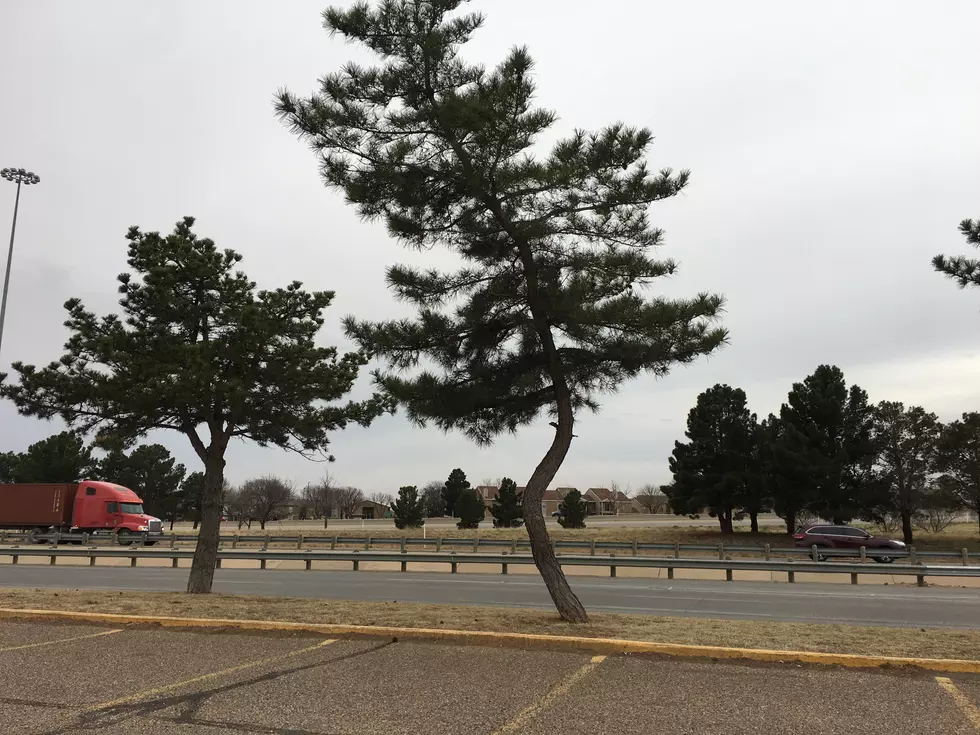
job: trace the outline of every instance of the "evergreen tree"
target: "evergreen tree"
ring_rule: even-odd
[[[931,262],[935,270],[956,281],[960,287],[964,288],[969,285],[980,286],[980,261],[962,256],[951,256],[936,255]],[[959,229],[969,244],[980,249],[980,219],[976,220],[964,219],[959,225]]]
[[[484,500],[476,490],[468,488],[460,493],[456,503],[456,515],[460,518],[456,526],[461,529],[475,529],[479,527],[479,523],[485,519],[486,511]]]
[[[15,482],[16,465],[19,459],[19,455],[14,452],[5,452],[0,454],[0,483],[11,483]]]
[[[688,414],[686,435],[689,442],[676,442],[669,464],[674,477],[669,496],[672,508],[679,513],[695,513],[705,507],[718,518],[722,533],[733,533],[733,518],[736,512],[749,506],[756,515],[764,504],[756,464],[756,443],[760,437],[756,416],[747,409],[745,391],[719,384],[699,395],[695,406]]]
[[[801,383],[795,383],[780,411],[782,436],[779,448],[781,469],[787,478],[780,486],[794,496],[791,502],[777,496],[777,504],[784,508],[808,509],[836,524],[846,523],[860,514],[866,502],[861,495],[871,473],[876,453],[873,440],[874,408],[868,404],[867,393],[854,384],[848,390],[842,372],[835,366],[822,365]]]
[[[456,507],[457,502],[462,493],[471,487],[470,483],[466,478],[465,473],[460,469],[456,468],[450,474],[443,488],[442,495],[445,506],[445,514],[452,517],[458,516],[458,511]]]
[[[523,514],[521,504],[521,499],[518,493],[516,482],[509,478],[503,478],[500,482],[497,495],[491,507],[491,513],[494,519],[493,523],[494,527],[500,527],[504,528],[521,526],[523,519]]]
[[[586,527],[585,521],[587,514],[587,508],[585,503],[582,498],[581,494],[577,489],[572,489],[567,492],[559,505],[559,512],[558,521],[560,526],[569,529],[581,529]]]
[[[13,482],[24,483],[73,483],[87,478],[93,469],[92,451],[77,433],[70,431],[65,431],[30,445],[26,452],[15,456],[12,465]]]
[[[394,518],[394,523],[397,529],[414,528],[421,528],[425,522],[425,507],[419,496],[417,486],[403,486],[399,490],[397,499],[392,503],[391,508]]]
[[[180,492],[179,511],[182,518],[189,517],[192,521],[193,529],[197,529],[201,520],[204,496],[206,487],[204,472],[194,472],[187,475],[181,485]]]
[[[204,466],[204,491],[201,500],[202,522],[187,588],[189,592],[210,592],[215,567],[224,480],[225,452],[232,439],[244,439],[310,454],[327,450],[329,432],[354,421],[366,425],[387,406],[383,398],[337,406],[324,404],[346,396],[367,358],[359,352],[339,356],[335,348],[317,346],[316,337],[323,324],[322,311],[331,303],[333,292],[305,292],[298,281],[274,291],[259,291],[237,267],[242,257],[231,250],[220,251],[210,239],[200,239],[192,232],[193,218],[186,217],[168,237],[131,227],[127,236],[130,272],[118,276],[123,317],[112,314],[99,318],[75,298],[67,302],[69,338],[62,358],[41,369],[15,361],[20,385],[0,384],[0,395],[13,400],[21,414],[43,418],[58,416],[84,432],[97,431],[99,442],[112,437],[127,444],[155,429],[173,430],[185,434]]]
[[[462,431],[482,446],[547,414],[556,428],[551,444],[528,481],[522,504],[533,557],[562,618],[575,622],[587,621],[587,613],[569,586],[551,547],[541,508],[542,496],[570,450],[575,412],[599,409],[599,396],[645,371],[663,377],[675,363],[688,363],[724,344],[726,332],[713,326],[723,307],[723,298],[703,293],[691,299],[643,298],[642,288],[676,271],[675,262],[651,257],[663,234],[648,221],[648,205],[682,191],[689,173],[650,172],[643,159],[653,134],[618,123],[597,132],[577,131],[539,158],[536,142],[558,119],[552,111],[533,108],[532,60],[526,48],[516,48],[492,71],[463,62],[459,49],[484,22],[480,14],[457,14],[463,0],[387,0],[374,9],[363,2],[349,9],[329,8],[324,15],[326,29],[364,45],[383,60],[378,68],[352,64],[324,77],[319,90],[306,100],[283,90],[277,102],[278,116],[313,147],[327,185],[340,189],[365,219],[384,219],[390,234],[412,248],[447,247],[465,263],[455,273],[392,265],[386,276],[397,297],[415,305],[418,318],[379,323],[346,320],[347,334],[390,365],[375,378],[406,410],[413,422]],[[433,370],[417,370],[423,356]]]
[[[930,493],[930,480],[935,468],[942,427],[936,415],[916,406],[906,408],[902,403],[883,401],[876,408],[876,441],[879,451],[877,466],[879,496],[874,506],[874,515],[893,514],[901,518],[904,541],[910,545],[913,541],[913,521],[921,509],[926,495]]]
[[[962,413],[961,420],[953,421],[944,428],[939,446],[936,469],[941,472],[944,485],[957,494],[962,504],[980,519],[980,412]]]

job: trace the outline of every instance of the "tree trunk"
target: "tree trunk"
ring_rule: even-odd
[[[260,519],[260,530],[262,530],[264,531],[266,527],[266,521]]]
[[[750,529],[751,533],[755,534],[759,533],[758,515],[758,511],[750,511]]]
[[[732,511],[731,509],[723,509],[718,512],[718,518],[720,526],[720,530],[722,534],[733,534]]]
[[[530,541],[532,556],[560,616],[568,622],[588,622],[586,610],[569,585],[554,552],[546,526],[541,505],[544,491],[556,475],[571,442],[571,425],[566,431],[558,430],[549,451],[537,466],[527,484],[522,503],[525,525]]]
[[[172,518],[171,517],[169,529],[173,532],[175,520]]]
[[[791,535],[795,533],[796,529],[797,511],[794,507],[794,509],[785,509],[784,514],[784,518],[787,530],[787,533]]]
[[[201,528],[199,533],[187,586],[187,593],[210,593],[216,565],[220,531],[220,523],[223,488],[223,474],[225,463],[222,455],[208,457],[205,463],[204,493],[201,504]]]
[[[913,532],[911,520],[911,510],[907,507],[903,507],[901,510],[901,514],[903,535],[903,539],[906,544],[913,544]]]

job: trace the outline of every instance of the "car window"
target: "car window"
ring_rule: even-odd
[[[839,535],[851,537],[856,537],[861,535],[858,529],[847,527],[837,527],[835,532]]]
[[[809,534],[820,535],[828,535],[831,530],[827,527],[821,527],[820,526],[811,528],[808,532]]]

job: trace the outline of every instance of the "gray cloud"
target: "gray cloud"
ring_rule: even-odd
[[[583,487],[616,479],[636,485],[667,480],[666,457],[698,392],[718,381],[740,385],[759,414],[777,410],[789,387],[823,361],[837,364],[876,399],[921,403],[945,418],[980,407],[977,297],[929,271],[931,255],[966,251],[955,227],[961,218],[980,216],[979,49],[975,42],[980,6],[970,0],[932,4],[876,1],[811,4],[773,2],[643,3],[607,0],[601,14],[572,14],[566,1],[472,3],[488,13],[488,24],[464,54],[492,65],[514,44],[528,44],[536,60],[541,103],[562,115],[555,136],[621,119],[654,130],[651,165],[693,169],[692,185],[682,196],[654,207],[653,219],[668,232],[663,254],[681,261],[681,274],[658,288],[679,296],[706,289],[726,293],[732,344],[717,356],[665,378],[636,380],[607,400],[600,416],[582,416],[578,439],[557,480]],[[185,213],[198,217],[197,231],[243,253],[245,269],[265,288],[300,278],[310,287],[337,290],[323,340],[344,345],[338,319],[347,312],[374,319],[402,312],[382,284],[386,264],[410,260],[435,265],[453,262],[446,253],[409,254],[375,225],[365,224],[318,180],[313,157],[273,119],[270,97],[280,85],[307,92],[319,76],[364,53],[327,36],[319,26],[320,1],[284,3],[204,0],[159,3],[50,1],[0,4],[0,26],[8,30],[0,55],[4,111],[0,121],[0,165],[29,167],[43,177],[23,198],[2,366],[14,359],[44,363],[58,356],[65,337],[61,304],[74,295],[99,312],[115,309],[115,274],[125,269],[125,230],[130,224],[166,231]],[[545,424],[480,450],[459,436],[415,429],[398,416],[335,436],[333,471],[341,480],[381,491],[446,475],[457,464],[474,477],[527,477],[550,438]],[[232,480],[272,470],[312,481],[325,469],[279,451],[236,445],[228,462]],[[9,405],[0,405],[0,449],[20,449],[57,427],[17,417]],[[163,438],[189,465],[196,463],[181,437]],[[12,205],[12,188],[3,187],[1,200]]]

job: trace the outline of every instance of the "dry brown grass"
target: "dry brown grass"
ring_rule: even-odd
[[[563,623],[554,612],[506,608],[390,602],[381,603],[222,595],[192,596],[178,593],[114,592],[63,590],[0,589],[0,608],[49,609],[126,614],[260,620],[476,630],[614,638],[671,643],[911,657],[980,659],[980,631],[868,627],[841,625],[596,614],[586,626]]]

